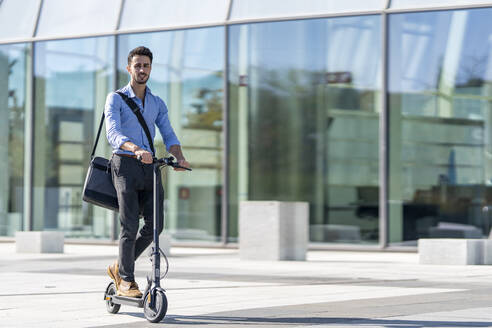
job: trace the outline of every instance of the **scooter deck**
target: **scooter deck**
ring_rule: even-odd
[[[115,295],[108,295],[105,297],[110,297],[112,302],[115,304],[121,304],[125,305],[136,306],[142,308],[143,308],[144,301],[143,297],[141,298],[128,297]]]

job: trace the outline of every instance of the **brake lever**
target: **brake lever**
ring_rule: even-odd
[[[189,171],[193,171],[192,170],[191,168],[186,168],[188,167],[181,166],[177,164],[175,165],[171,165],[175,168],[179,168],[184,169]]]
[[[178,168],[190,171],[192,171],[192,169],[180,165],[176,162],[174,162],[174,158],[171,156],[169,157],[164,159],[163,163],[166,165],[171,166],[174,168]],[[141,155],[137,155],[137,158],[140,162],[142,158],[142,156]],[[158,161],[154,156],[153,161],[154,163],[158,162]]]

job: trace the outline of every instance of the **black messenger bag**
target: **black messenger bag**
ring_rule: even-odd
[[[91,159],[83,189],[83,200],[89,203],[118,212],[119,208],[116,191],[113,184],[111,172],[110,162],[108,159],[101,157],[94,157],[100,135],[104,121],[105,116],[103,112],[95,142],[91,155]],[[138,106],[129,98],[123,93],[117,92],[132,110],[138,119],[147,136],[153,154],[154,156],[155,152],[148,128],[145,122]]]
[[[118,201],[116,193],[112,180],[110,162],[108,159],[101,157],[90,157],[92,158],[90,163],[85,182],[83,192],[83,200],[89,203],[109,209],[117,212],[119,209]]]

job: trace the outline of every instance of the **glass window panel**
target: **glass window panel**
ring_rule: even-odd
[[[93,38],[38,42],[35,45],[35,94],[34,163],[33,222],[34,230],[57,230],[64,231],[68,237],[110,238],[111,212],[82,202],[81,193],[95,137],[107,94],[113,89],[113,85],[114,37]],[[99,154],[108,156],[111,151],[103,135],[99,141],[98,150]]]
[[[386,2],[385,0],[348,0],[344,1],[334,0],[312,0],[308,1],[290,0],[235,0],[233,3],[230,20],[265,18],[312,15],[328,14],[350,12],[360,11],[379,10],[383,10]]]
[[[84,160],[87,156],[85,152],[87,148],[83,145],[77,144],[66,143],[64,144],[60,144],[59,147],[59,156],[61,160],[66,161],[80,161]]]
[[[63,36],[109,32],[114,31],[116,27],[121,0],[106,0],[102,1],[98,0],[72,1],[60,0],[44,0],[36,36],[40,37]]]
[[[156,27],[168,27],[199,24],[224,22],[226,18],[229,0],[182,0],[178,1],[172,0],[126,0],[123,11],[121,20],[120,29],[124,30],[129,29],[140,29]]]
[[[83,167],[79,165],[71,165],[61,164],[63,165],[59,165],[59,180],[60,184],[65,185],[79,184],[80,182],[80,176],[82,176],[87,172],[84,172]]]
[[[195,241],[216,242],[221,240],[221,209],[223,134],[223,100],[224,30],[223,26],[200,29],[124,35],[118,37],[118,63],[120,88],[128,83],[128,74],[124,68],[127,64],[127,57],[130,50],[141,45],[148,47],[153,53],[152,71],[148,85],[154,94],[160,96],[166,103],[169,110],[169,117],[174,130],[181,143],[184,154],[193,168],[192,174],[174,174],[170,172],[164,176],[166,201],[166,226],[173,239]],[[163,156],[166,150],[160,136],[155,138],[157,156]]]
[[[20,38],[29,38],[33,36],[34,26],[36,22],[40,0],[26,0],[22,1],[16,0],[4,0],[0,2],[0,40],[7,39],[5,40]]]
[[[0,45],[0,114],[3,119],[0,122],[0,155],[3,160],[0,163],[0,236],[14,236],[15,231],[23,229],[24,170],[24,146],[25,142],[24,129],[26,106],[26,79],[29,48],[26,44],[16,44],[14,45]]]
[[[490,0],[391,0],[390,8],[403,9],[417,8],[432,7],[438,7],[458,5],[462,5],[485,4],[490,4]]]
[[[237,239],[237,215],[239,202],[245,200],[304,201],[310,203],[310,238],[312,242],[378,243],[379,161],[378,157],[379,141],[379,114],[378,93],[381,87],[380,16],[362,16],[242,25],[233,25],[230,30],[229,94],[230,108],[230,155],[229,159],[230,183],[229,235],[232,241]]]
[[[65,121],[60,123],[59,130],[59,141],[62,142],[82,142],[84,139],[84,133],[83,131],[84,127],[82,123],[78,122],[69,122]]]
[[[459,237],[478,238],[489,235],[492,221],[481,209],[492,202],[491,122],[492,80],[492,27],[490,23],[492,8],[480,9],[397,14],[390,15],[389,26],[389,79],[390,103],[389,139],[390,171],[389,200],[389,235],[391,243],[416,245],[418,238],[437,237]]]

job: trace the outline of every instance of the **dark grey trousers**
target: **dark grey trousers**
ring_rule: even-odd
[[[144,164],[135,158],[112,155],[111,162],[112,178],[117,194],[119,205],[119,214],[121,226],[119,245],[119,273],[122,279],[129,282],[134,281],[134,267],[135,261],[150,244],[153,239],[153,169],[151,164]],[[161,234],[163,227],[163,202],[164,194],[160,174],[158,179],[159,205],[158,230]],[[144,225],[138,232],[140,215],[144,217]]]

